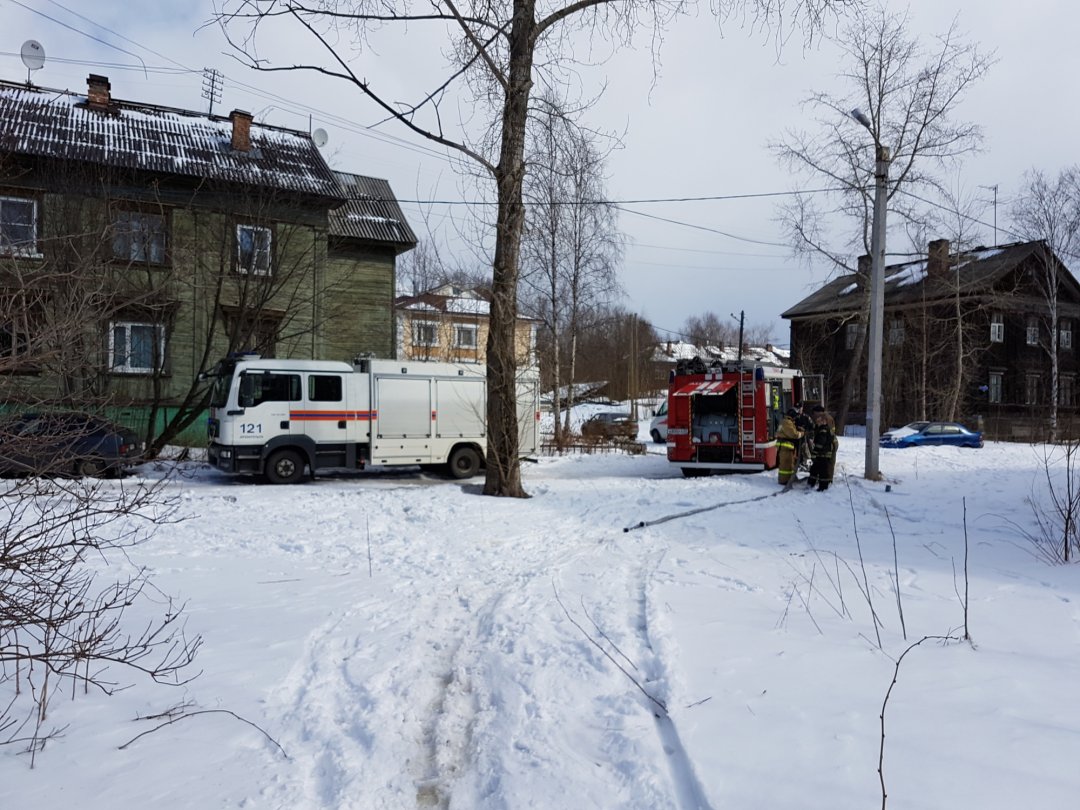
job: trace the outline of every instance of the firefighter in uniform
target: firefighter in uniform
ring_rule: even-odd
[[[796,468],[809,472],[812,456],[812,443],[814,422],[806,410],[805,405],[800,404],[797,409],[797,415],[794,419],[795,424],[802,436],[802,440],[797,444],[797,461]]]
[[[830,414],[826,412],[822,406],[817,405],[812,409],[814,425],[812,437],[812,459],[810,475],[806,482],[811,489],[816,483],[819,493],[827,490],[832,481],[835,464],[835,457],[838,445],[838,441],[835,435],[835,422]]]
[[[804,433],[796,427],[795,419],[798,415],[796,409],[789,409],[786,414],[776,432],[775,440],[778,451],[778,483],[782,485],[789,485],[796,471],[797,463],[797,448]]]

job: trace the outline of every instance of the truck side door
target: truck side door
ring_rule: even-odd
[[[305,394],[302,408],[294,411],[294,419],[302,423],[305,434],[318,445],[327,444],[341,444],[347,441],[349,433],[348,428],[353,416],[348,410],[347,393],[343,375],[339,373],[313,373],[306,374]]]
[[[300,374],[252,370],[241,373],[238,389],[238,413],[226,412],[228,419],[222,421],[222,435],[218,438],[222,443],[238,445],[249,444],[261,444],[275,436],[295,432],[291,424],[290,413],[291,404],[302,399]],[[226,432],[233,434],[227,437]]]

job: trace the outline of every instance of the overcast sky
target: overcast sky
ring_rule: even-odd
[[[417,233],[450,241],[457,222],[469,219],[468,207],[420,205],[419,200],[461,200],[466,193],[447,158],[391,122],[372,127],[384,118],[354,90],[319,76],[254,72],[230,57],[219,29],[202,25],[212,17],[212,0],[140,0],[136,14],[133,0],[0,0],[0,78],[23,82],[28,75],[18,56],[22,42],[34,38],[44,46],[48,63],[31,77],[38,86],[84,91],[90,71],[110,76],[114,97],[204,111],[202,68],[216,68],[226,75],[217,113],[244,108],[262,122],[298,129],[323,128],[330,136],[323,153],[334,168],[389,179]],[[796,37],[778,54],[773,42],[728,23],[721,32],[714,18],[684,18],[665,36],[656,84],[647,45],[579,72],[586,90],[606,82],[606,92],[587,117],[598,129],[622,133],[622,146],[609,158],[608,194],[614,201],[749,195],[791,191],[795,184],[766,147],[788,128],[811,128],[814,122],[801,102],[812,90],[840,93],[837,47],[822,39],[807,49]],[[967,159],[951,183],[986,199],[982,243],[993,243],[992,186],[998,185],[998,243],[1008,242],[1008,207],[1028,169],[1036,167],[1052,173],[1076,161],[1075,136],[1080,127],[1073,80],[1080,74],[1080,51],[1073,47],[1080,10],[1068,0],[1030,0],[1021,7],[1004,0],[917,0],[889,7],[909,10],[912,30],[928,38],[945,30],[955,16],[969,40],[997,53],[998,62],[966,98],[959,115],[983,127],[984,151]],[[630,240],[621,271],[626,307],[647,317],[658,329],[678,331],[688,316],[712,312],[723,318],[745,311],[748,325],[770,325],[777,343],[787,343],[787,326],[778,316],[827,278],[827,268],[809,266],[792,257],[776,219],[777,197],[753,199],[625,204],[619,224]],[[438,67],[437,46],[413,28],[405,38],[366,55],[361,75],[410,87],[410,72]],[[294,36],[266,40],[262,55],[286,63],[286,46],[301,42]],[[909,251],[900,234],[890,234],[890,250]]]

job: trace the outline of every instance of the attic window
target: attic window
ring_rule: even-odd
[[[1062,349],[1072,349],[1072,324],[1071,320],[1065,319],[1060,321],[1059,326],[1059,344]]]
[[[0,255],[13,256],[26,256],[35,257],[40,255],[37,248],[37,201],[30,198],[0,196]]]

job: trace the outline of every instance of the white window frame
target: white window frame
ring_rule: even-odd
[[[1026,324],[1025,337],[1026,345],[1031,346],[1037,346],[1039,341],[1039,326],[1037,317],[1032,316],[1027,319]]]
[[[113,257],[118,260],[154,265],[166,265],[168,242],[167,236],[168,222],[166,215],[134,210],[118,209],[113,213],[113,239],[112,243]]]
[[[1072,349],[1072,321],[1068,319],[1059,321],[1059,346],[1063,349]]]
[[[37,258],[41,256],[38,247],[38,200],[32,197],[25,197],[0,195],[0,255]],[[21,228],[26,226],[22,223],[8,222],[4,210],[5,206],[10,206],[13,204],[30,205],[30,221],[31,239],[29,243],[11,244],[4,241],[3,236],[5,225],[9,225]]]
[[[419,348],[432,348],[439,346],[439,325],[437,321],[423,320],[413,320],[412,325],[412,346]],[[431,339],[422,339],[421,332],[426,329],[430,329]]]
[[[1039,386],[1041,379],[1040,375],[1029,373],[1025,375],[1025,405],[1037,405],[1039,397]]]
[[[991,314],[990,331],[990,343],[1004,343],[1004,318],[1002,314],[998,313]]]
[[[1004,376],[1002,372],[990,372],[988,382],[988,401],[991,403],[1002,403],[1003,381]]]
[[[858,321],[853,321],[846,324],[845,335],[845,348],[849,351],[853,350],[856,344],[858,336],[864,327],[863,323]]]
[[[164,367],[165,357],[165,325],[155,323],[134,321],[114,321],[109,324],[109,370],[114,373],[142,374],[153,373],[158,370],[151,366],[132,365],[130,352],[132,329],[140,327],[152,329],[156,336],[157,344],[158,360],[160,367]],[[119,328],[125,331],[125,348],[128,350],[123,362],[118,363],[116,333]]]
[[[269,227],[246,224],[236,224],[236,264],[237,272],[244,274],[250,273],[257,276],[267,276],[272,274],[273,231]],[[252,247],[251,256],[251,267],[247,266],[244,261],[243,251],[244,243],[242,234],[250,233]],[[265,244],[260,248],[257,238],[261,234],[265,240]]]
[[[1058,405],[1065,407],[1072,407],[1075,403],[1075,379],[1074,375],[1063,375],[1059,378]]]
[[[905,322],[901,319],[897,318],[890,321],[890,326],[888,336],[888,344],[894,346],[903,344],[905,337]]]
[[[478,349],[478,327],[474,324],[460,324],[454,324],[454,346],[461,349],[474,350]],[[467,341],[462,341],[462,336],[467,334],[471,336],[471,340]]]

